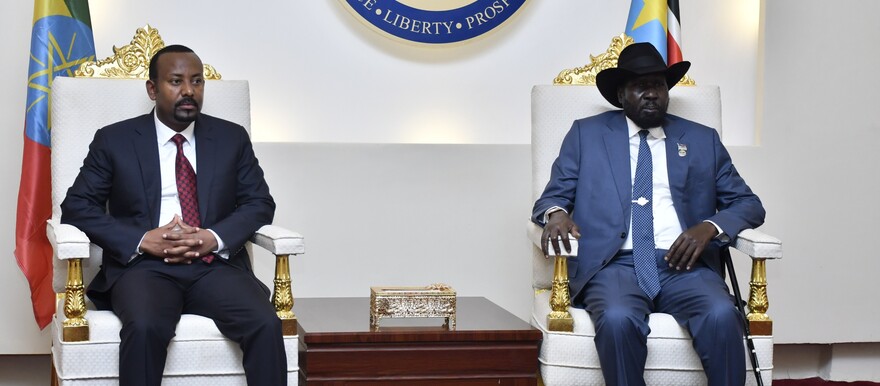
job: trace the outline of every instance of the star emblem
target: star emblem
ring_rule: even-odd
[[[659,21],[663,27],[664,31],[668,31],[667,24],[667,4],[666,0],[644,0],[644,4],[639,15],[633,25],[632,30],[637,29],[643,25],[655,20]]]

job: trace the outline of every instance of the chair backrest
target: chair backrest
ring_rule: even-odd
[[[569,130],[574,120],[614,109],[601,95],[596,87],[591,85],[573,86],[549,85],[537,85],[532,88],[532,152],[532,197],[534,201],[540,196],[549,180],[551,167],[559,153],[563,138]],[[670,90],[669,113],[712,127],[721,132],[721,108],[720,89],[716,86],[678,86]],[[533,287],[537,289],[550,288],[553,272],[552,259],[545,259],[537,248],[533,254]]]
[[[51,134],[52,218],[60,219],[60,205],[78,173],[96,131],[109,124],[150,112],[154,105],[147,95],[145,81],[141,79],[123,79],[58,77],[53,82],[51,92]],[[223,81],[206,82],[203,112],[242,125],[250,133],[250,105],[249,86],[247,81]],[[95,277],[101,265],[101,249],[93,245],[90,258],[83,261],[83,279],[86,286]],[[67,265],[54,259],[53,285],[56,292],[63,292],[66,284]]]

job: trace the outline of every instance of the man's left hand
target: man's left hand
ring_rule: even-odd
[[[685,231],[677,238],[668,251],[664,258],[668,263],[670,267],[680,271],[683,267],[690,270],[700,257],[705,248],[718,233],[714,225],[707,222],[701,222]]]
[[[187,263],[194,259],[200,258],[212,253],[218,247],[218,243],[212,232],[198,227],[191,227],[185,224],[181,221],[179,224],[184,231],[180,233],[176,233],[168,234],[168,239],[177,245],[187,246],[191,249],[184,253],[182,258],[166,258],[166,263]]]

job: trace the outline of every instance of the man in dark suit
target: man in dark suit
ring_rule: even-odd
[[[254,276],[244,244],[258,228],[272,222],[275,206],[245,129],[239,125],[200,113],[205,85],[201,60],[191,49],[177,45],[164,47],[152,57],[146,87],[148,96],[156,102],[154,112],[110,125],[97,131],[81,170],[62,204],[62,222],[77,226],[104,250],[102,270],[89,286],[88,295],[99,309],[111,309],[122,321],[120,356],[120,385],[160,385],[168,347],[182,312],[212,318],[222,334],[239,344],[243,351],[243,363],[249,385],[286,385],[286,358],[280,322],[269,300],[269,290]]]
[[[668,67],[650,43],[636,43],[625,48],[619,56],[618,67],[602,71],[597,77],[597,88],[610,103],[620,109],[575,121],[563,142],[546,189],[534,206],[532,220],[544,227],[542,242],[545,255],[550,255],[548,243],[557,251],[562,247],[570,251],[569,235],[579,238],[577,258],[568,258],[572,305],[587,310],[596,327],[595,343],[607,385],[645,385],[643,376],[647,354],[648,316],[651,312],[669,313],[691,333],[710,385],[743,385],[745,381],[745,360],[742,323],[722,276],[721,257],[728,245],[741,230],[762,225],[765,213],[760,201],[740,177],[714,129],[666,113],[670,90],[685,74],[691,63],[681,62]]]

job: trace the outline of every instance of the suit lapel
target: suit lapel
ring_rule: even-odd
[[[690,157],[687,156],[687,145],[686,132],[680,120],[675,117],[669,116],[664,125],[664,129],[666,136],[666,143],[665,141],[666,152],[667,168],[670,190],[674,206],[679,214],[680,221],[684,224],[681,218],[684,208],[683,199],[685,192],[685,186],[688,174]]]
[[[195,130],[197,173],[197,190],[199,205],[199,212],[201,219],[202,226],[206,227],[212,224],[205,224],[209,214],[209,208],[208,204],[211,198],[211,188],[214,175],[214,170],[216,150],[217,143],[216,142],[212,128],[201,115],[196,122]]]
[[[630,167],[629,150],[628,130],[625,118],[622,111],[607,122],[609,130],[604,137],[606,150],[608,154],[611,170],[621,203],[621,209],[624,213],[628,224],[629,218],[629,212],[631,208],[632,182]]]
[[[141,116],[134,130],[135,134],[132,139],[134,152],[137,160],[141,175],[144,188],[145,201],[147,202],[150,218],[152,222],[151,227],[155,228],[159,226],[159,222],[161,194],[161,184],[160,167],[156,129],[152,113]]]

